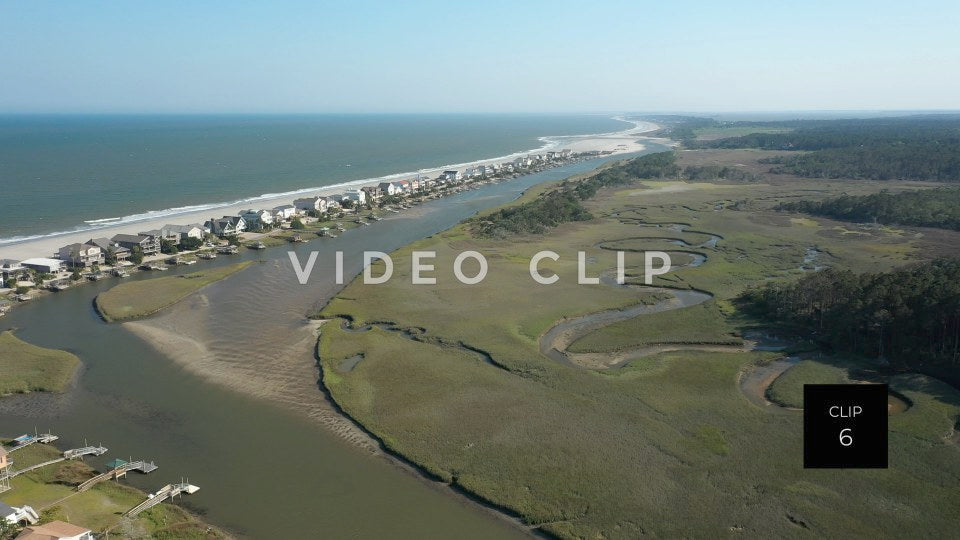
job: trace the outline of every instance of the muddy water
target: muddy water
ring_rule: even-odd
[[[285,246],[202,263],[207,267],[229,264],[243,258],[266,261],[200,292],[169,312],[134,324],[108,325],[99,320],[91,305],[96,294],[118,283],[113,279],[70,289],[20,306],[0,321],[0,329],[16,327],[21,338],[38,345],[74,351],[85,364],[75,388],[63,397],[32,395],[0,399],[0,434],[7,435],[50,429],[61,436],[63,447],[83,446],[84,439],[105,444],[111,452],[90,462],[97,467],[116,457],[154,459],[161,468],[148,476],[128,475],[128,482],[149,491],[184,476],[202,489],[184,500],[206,511],[206,519],[239,534],[256,538],[377,537],[402,538],[477,538],[510,537],[524,534],[520,529],[389,462],[356,448],[367,444],[364,436],[340,422],[319,393],[312,352],[314,328],[303,315],[325,303],[339,288],[333,281],[333,251],[344,250],[347,282],[360,267],[358,255],[362,250],[388,251],[445,229],[479,210],[510,200],[531,185],[591,170],[600,160],[559,168],[427,203],[407,214],[344,233],[337,239],[319,239],[290,248]],[[298,285],[286,253],[289,248],[302,253],[321,251],[310,285]],[[165,275],[194,271],[197,267],[170,270]]]

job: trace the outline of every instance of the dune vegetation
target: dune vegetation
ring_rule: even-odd
[[[253,261],[246,261],[230,265],[208,269],[178,276],[170,276],[122,283],[98,295],[95,301],[96,307],[101,316],[109,322],[134,319],[151,315],[178,302],[190,294],[206,286],[226,278],[250,265]]]
[[[647,182],[604,188],[582,203],[592,219],[561,223],[543,232],[474,236],[470,225],[484,222],[485,215],[392,253],[395,273],[388,283],[373,286],[355,280],[316,316],[326,319],[318,345],[323,383],[340,407],[382,441],[385,446],[438,477],[513,513],[543,532],[567,538],[633,538],[645,534],[667,537],[724,536],[740,531],[754,537],[785,537],[805,534],[862,537],[906,530],[918,536],[952,535],[960,492],[937,478],[960,478],[960,452],[949,439],[960,412],[960,391],[923,375],[877,374],[914,404],[908,411],[891,418],[890,470],[823,471],[802,469],[802,416],[795,411],[772,411],[748,401],[736,382],[745,372],[783,356],[783,352],[689,350],[655,353],[612,369],[586,369],[541,355],[541,337],[559,321],[663,299],[640,284],[641,253],[626,252],[628,284],[577,285],[577,251],[585,251],[587,276],[610,275],[616,256],[604,243],[627,238],[651,238],[630,243],[634,251],[678,236],[698,245],[704,233],[722,237],[716,244],[684,248],[706,256],[705,264],[678,268],[655,279],[655,286],[710,292],[714,299],[693,308],[662,312],[600,328],[575,343],[580,348],[603,351],[646,343],[717,343],[764,323],[738,311],[732,300],[750,287],[770,281],[790,282],[824,264],[860,271],[896,268],[930,249],[921,237],[890,229],[843,235],[829,219],[798,223],[774,209],[776,205],[814,190],[866,192],[880,189],[868,183],[799,181],[792,184]],[[459,283],[450,272],[454,256],[465,249],[482,252],[490,264],[486,280],[476,286]],[[437,285],[412,285],[409,274],[411,250],[436,250]],[[558,252],[559,261],[545,261],[540,268],[561,278],[550,286],[532,282],[528,270],[530,255],[546,248]],[[515,205],[525,205],[550,187],[529,191]],[[938,240],[960,247],[960,235],[952,232]],[[488,215],[512,216],[498,208]]]

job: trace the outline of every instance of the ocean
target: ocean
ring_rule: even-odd
[[[612,132],[626,129],[630,124],[601,115],[372,115],[133,116],[0,116],[0,245],[60,232],[93,229],[101,226],[169,215],[174,223],[176,212],[210,209],[247,200],[254,206],[258,197],[496,157],[543,148],[553,144],[549,137]]]

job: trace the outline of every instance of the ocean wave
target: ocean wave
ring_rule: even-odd
[[[84,223],[91,224],[103,223],[110,222],[114,222],[119,221],[123,219],[122,217],[114,217],[110,218],[106,218],[93,220],[85,220]]]
[[[279,204],[296,196],[341,189],[350,189],[381,181],[389,181],[400,178],[409,177],[431,171],[447,169],[455,169],[482,164],[505,161],[533,153],[539,153],[549,151],[562,145],[565,140],[580,138],[628,134],[649,123],[631,120],[619,116],[612,119],[632,124],[630,128],[620,131],[605,133],[562,136],[539,136],[538,141],[542,143],[539,147],[496,157],[484,158],[467,162],[448,164],[411,171],[347,181],[333,184],[303,188],[291,191],[263,194],[229,201],[183,206],[151,211],[119,217],[88,220],[73,229],[41,234],[0,238],[0,246],[18,244],[88,231],[93,233],[100,229],[132,224],[205,211],[214,211],[221,208],[272,201]]]

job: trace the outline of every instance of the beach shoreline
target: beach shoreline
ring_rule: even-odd
[[[295,199],[308,196],[325,196],[344,191],[418,175],[432,177],[447,169],[456,169],[511,161],[517,157],[540,152],[569,149],[573,152],[607,152],[612,155],[642,151],[645,145],[636,138],[660,128],[655,124],[643,121],[629,120],[622,117],[613,117],[617,120],[633,124],[624,130],[615,132],[567,136],[545,136],[538,139],[545,144],[540,147],[507,155],[481,159],[463,163],[442,165],[417,171],[396,173],[379,177],[361,179],[324,186],[313,187],[277,194],[266,194],[230,202],[200,204],[180,209],[159,210],[122,218],[98,220],[88,228],[50,233],[21,238],[0,238],[0,259],[21,260],[32,257],[49,257],[64,245],[84,242],[92,238],[109,237],[118,234],[136,234],[141,231],[156,229],[171,223],[180,224],[202,223],[212,218],[235,214],[250,208],[269,208],[292,203]]]

